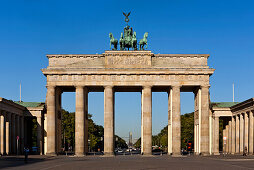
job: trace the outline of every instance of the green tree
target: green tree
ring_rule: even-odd
[[[76,113],[72,112],[71,113],[62,109],[62,134],[63,138],[62,142],[65,149],[66,151],[68,148],[68,147],[72,146],[72,148],[74,148],[75,140],[75,114]]]
[[[186,147],[187,142],[194,142],[194,114],[193,112],[191,113],[187,113],[183,115],[181,115],[181,147],[184,148]],[[162,149],[166,150],[167,149],[168,141],[168,126],[165,126],[160,132],[159,134],[153,136],[152,139],[152,145],[155,146],[155,145],[162,146]],[[141,145],[141,140],[140,137],[134,145],[136,147],[140,147]]]
[[[75,114],[76,113],[72,112],[71,113],[62,109],[62,131],[63,141],[62,139],[63,146],[65,146],[66,151],[70,145],[72,148],[74,148],[75,142]],[[88,132],[89,146],[90,151],[102,151],[103,149],[103,142],[104,130],[103,126],[99,125],[96,125],[92,119],[92,114],[88,114]],[[126,143],[123,139],[118,136],[118,140],[116,143],[117,145],[115,146],[118,146],[122,148],[126,148],[128,147]]]
[[[189,113],[182,115],[181,116],[181,146],[182,148],[186,148],[187,142],[192,142],[193,144],[194,140],[194,112],[190,113]]]

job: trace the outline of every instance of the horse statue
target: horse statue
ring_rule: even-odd
[[[121,36],[119,42],[120,46],[120,50],[124,50],[124,40],[123,33],[121,33]]]
[[[132,48],[135,50],[137,50],[137,43],[136,32],[134,32],[132,38]]]
[[[114,47],[112,50],[117,50],[117,48],[118,40],[114,38],[112,33],[109,33],[110,41],[110,49],[111,49],[111,45],[115,46]]]
[[[147,42],[148,32],[146,32],[145,34],[144,32],[143,40],[142,38],[139,42],[139,48],[140,50],[144,50],[144,46],[146,45],[146,49],[147,49],[148,43]]]

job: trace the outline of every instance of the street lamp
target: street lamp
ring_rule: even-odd
[[[90,151],[90,139],[88,139],[89,153]]]

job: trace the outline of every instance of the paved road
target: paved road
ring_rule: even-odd
[[[222,170],[231,169],[229,170],[238,169],[254,169],[254,156],[243,157],[241,156],[212,156],[206,157],[194,156],[190,156],[174,158],[166,155],[160,156],[152,156],[148,157],[139,155],[130,155],[126,156],[118,156],[112,157],[92,156],[81,157],[65,156],[52,157],[42,156],[30,156],[29,161],[26,165],[24,162],[23,157],[0,157],[0,169],[14,169],[37,170],[49,170],[56,169],[60,170],[83,169],[104,169],[108,170],[119,169],[196,169],[217,169],[215,170],[224,169]]]

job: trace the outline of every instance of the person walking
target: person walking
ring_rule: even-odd
[[[247,156],[247,146],[245,146],[243,156]]]
[[[30,148],[26,147],[24,149],[25,160],[24,160],[26,164],[28,161],[28,157],[29,149]]]

